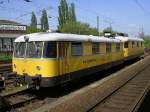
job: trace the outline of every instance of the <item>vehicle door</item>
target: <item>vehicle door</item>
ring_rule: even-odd
[[[59,42],[58,47],[59,45],[59,72],[61,76],[62,74],[62,83],[65,82],[69,81],[70,80],[69,69],[69,42]]]

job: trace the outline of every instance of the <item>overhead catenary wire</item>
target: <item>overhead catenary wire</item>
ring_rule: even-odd
[[[33,14],[31,13],[33,12],[28,12],[26,13],[25,13],[15,18],[16,19],[18,19],[25,16]],[[37,11],[35,12],[38,14],[40,14],[42,12],[43,8]],[[52,9],[51,5],[50,7],[44,8],[45,10]]]
[[[107,20],[107,23],[111,23],[111,24],[115,23],[113,19],[109,17],[102,14],[100,14],[100,13],[90,9],[91,10],[84,8],[83,8],[78,5],[76,5],[77,8],[86,12],[88,12],[95,15],[96,17],[99,16],[103,18],[105,23]]]
[[[136,5],[147,15],[150,17],[150,12],[148,12],[138,0],[133,0]]]

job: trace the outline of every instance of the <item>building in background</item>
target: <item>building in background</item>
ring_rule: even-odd
[[[13,21],[7,20],[0,20],[0,53],[7,52],[12,52],[13,50],[13,42],[15,38],[26,33],[26,25],[21,24]]]

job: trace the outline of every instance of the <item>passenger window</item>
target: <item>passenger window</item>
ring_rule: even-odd
[[[43,57],[46,58],[56,58],[57,56],[57,51],[56,42],[49,41],[44,43],[44,48]]]
[[[116,43],[116,51],[119,52],[120,50],[120,43]]]
[[[71,50],[72,56],[81,56],[83,51],[82,47],[82,43],[76,42],[75,42],[71,44]]]
[[[128,48],[128,42],[125,42],[124,44],[124,48]]]
[[[106,43],[106,53],[110,53],[112,49],[111,47],[111,43]]]
[[[99,52],[99,43],[92,43],[92,54],[98,54]]]

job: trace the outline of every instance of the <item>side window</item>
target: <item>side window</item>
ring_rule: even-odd
[[[92,54],[99,54],[99,43],[92,43]]]
[[[106,53],[110,53],[112,50],[111,43],[106,43]]]
[[[73,42],[71,45],[71,52],[72,56],[81,56],[83,51],[82,44],[83,43],[77,42]]]
[[[53,42],[49,41],[44,43],[44,48],[43,57],[46,58],[56,58],[57,56],[57,51],[56,42]]]
[[[128,48],[128,42],[125,42],[124,44],[124,48]]]
[[[116,51],[119,52],[120,50],[120,43],[116,43]]]

